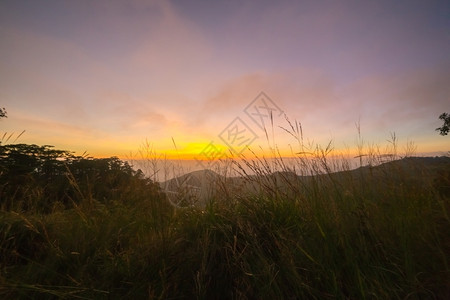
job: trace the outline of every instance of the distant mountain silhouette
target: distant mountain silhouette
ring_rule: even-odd
[[[164,190],[171,201],[175,205],[180,205],[184,206],[189,205],[204,205],[209,198],[214,197],[218,189],[217,188],[216,183],[224,181],[224,177],[211,170],[206,169],[195,171],[171,179],[160,183],[161,188]]]
[[[308,186],[313,182],[320,182],[325,189],[332,183],[342,185],[348,184],[355,185],[370,182],[376,182],[381,189],[384,184],[394,184],[399,183],[411,185],[412,187],[420,185],[426,182],[437,182],[439,192],[449,193],[450,187],[450,157],[410,157],[384,163],[374,166],[365,166],[350,170],[315,175],[301,176],[289,171],[277,171],[269,174],[226,177],[208,169],[194,171],[161,183],[161,187],[171,199],[177,204],[184,201],[183,205],[205,205],[210,199],[219,199],[225,196],[242,196],[250,194],[258,194],[262,192],[271,192],[283,195],[292,196],[298,193],[302,193],[302,189]]]
[[[222,176],[211,170],[205,169],[203,170],[199,170],[188,173],[171,179],[160,183],[160,186],[164,189],[173,190],[183,186],[200,187],[205,184],[205,180],[207,182],[213,181],[222,177]]]

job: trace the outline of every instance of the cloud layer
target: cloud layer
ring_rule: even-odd
[[[0,5],[0,88],[1,105],[7,108],[10,118],[1,121],[2,131],[12,132],[26,130],[21,142],[52,144],[82,152],[86,150],[94,155],[121,155],[135,150],[146,138],[165,151],[173,147],[172,137],[180,144],[203,143],[218,139],[217,135],[236,117],[245,118],[244,109],[262,90],[286,112],[291,120],[299,120],[312,140],[323,142],[333,138],[339,145],[352,144],[356,135],[355,122],[359,121],[367,140],[384,141],[393,130],[401,137],[413,139],[421,144],[424,151],[443,151],[443,140],[433,131],[439,125],[438,114],[449,110],[450,88],[450,44],[448,35],[450,6],[444,1],[431,4],[417,1],[364,3],[343,2],[325,5],[316,2],[264,1],[256,3],[248,1],[181,2],[177,1],[119,1],[73,2],[50,1],[46,7],[36,3],[26,4],[4,0]],[[283,146],[292,142],[277,126],[288,126],[281,118],[275,126],[278,143]]]

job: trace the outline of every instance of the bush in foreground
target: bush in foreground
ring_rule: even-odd
[[[271,174],[260,174],[266,178],[257,194],[250,195],[230,193],[225,199],[211,199],[206,207],[172,208],[160,193],[151,190],[145,195],[119,185],[125,191],[114,201],[98,201],[88,192],[75,194],[74,206],[55,211],[3,209],[0,213],[0,297],[11,298],[152,299],[360,299],[368,298],[415,299],[446,299],[450,294],[449,244],[450,228],[448,197],[439,190],[442,185],[438,175],[441,169],[448,170],[448,160],[443,161],[442,168],[423,168],[410,160],[395,162],[376,167],[336,173],[317,173],[289,185],[271,186]],[[90,177],[89,186],[99,189],[105,188],[103,179]],[[294,193],[285,193],[288,188],[296,189]]]

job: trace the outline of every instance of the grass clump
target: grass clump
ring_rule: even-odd
[[[157,185],[118,162],[105,164],[88,158],[77,173],[74,166],[58,177],[63,190],[47,189],[53,185],[48,182],[44,186],[34,179],[28,186],[20,185],[20,197],[27,198],[27,206],[15,204],[6,176],[1,179],[7,197],[0,213],[0,296],[7,299],[48,298],[113,299],[445,299],[450,296],[449,242],[450,232],[448,181],[450,158],[408,158],[387,163],[370,165],[353,170],[343,168],[338,172],[332,172],[332,163],[326,155],[327,151],[318,151],[312,159],[303,159],[300,155],[295,169],[278,161],[278,170],[262,158],[259,164],[250,164],[254,171],[239,178],[226,178],[226,184],[219,184],[228,191],[219,193],[202,206],[174,207]],[[41,197],[37,190],[52,191],[62,197],[40,205]],[[36,177],[38,170],[27,170],[29,177]],[[305,176],[296,176],[300,168]],[[51,210],[56,200],[61,204]]]

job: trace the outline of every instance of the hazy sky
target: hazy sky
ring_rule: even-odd
[[[231,133],[253,133],[249,140],[254,148],[276,144],[281,150],[296,145],[295,139],[278,127],[289,127],[283,116],[265,120],[269,138],[245,112],[260,106],[255,98],[263,92],[293,121],[301,122],[305,138],[308,142],[325,144],[332,139],[336,148],[354,147],[357,135],[355,123],[360,122],[361,133],[367,143],[384,145],[394,131],[402,147],[408,139],[416,142],[419,152],[450,151],[450,137],[440,137],[434,129],[441,125],[438,116],[444,111],[450,112],[450,1],[444,1],[110,1],[15,1],[1,0],[0,5],[0,105],[8,110],[8,118],[0,121],[1,132],[26,132],[17,142],[55,145],[59,149],[75,150],[80,154],[85,151],[94,156],[126,156],[137,151],[146,139],[158,151],[174,151],[173,138],[180,154],[197,155],[210,143],[225,147]]]

